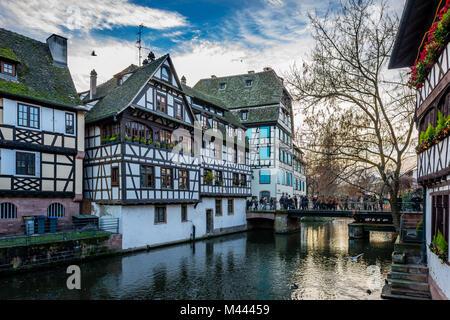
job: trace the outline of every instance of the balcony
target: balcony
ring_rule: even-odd
[[[20,128],[10,125],[4,125],[0,125],[0,147],[16,148],[20,149],[24,148],[37,151],[46,151],[50,152],[76,154],[77,153],[76,136],[68,136],[63,134],[44,131],[38,131]]]
[[[446,72],[450,69],[450,43],[448,43],[446,48],[443,51],[437,61],[428,75],[422,88],[418,89],[416,94],[417,98],[416,100],[417,102],[416,109],[418,110],[417,114],[420,116],[428,107],[435,99],[450,81],[450,73]]]
[[[418,154],[418,182],[420,183],[435,182],[443,178],[450,173],[449,159],[449,152],[450,136],[438,143],[433,145],[424,151]]]

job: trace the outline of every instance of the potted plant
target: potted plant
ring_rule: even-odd
[[[243,187],[246,187],[247,186],[247,182],[245,181],[241,181],[240,185]]]
[[[147,143],[147,139],[144,137],[143,136],[140,140],[140,141],[142,144],[146,144]]]
[[[219,180],[216,180],[215,183],[216,186],[223,186],[223,182]]]
[[[438,234],[434,236],[433,240],[430,244],[430,250],[438,256],[442,261],[444,263],[448,262],[448,244],[444,237],[443,236],[440,230],[438,230]]]
[[[134,136],[133,141],[135,142],[139,142],[140,140],[138,136]]]
[[[150,145],[154,144],[153,143],[153,141],[151,138],[147,140],[147,144]]]
[[[157,141],[153,144],[155,144],[155,146],[159,148],[161,145],[159,141]]]
[[[205,184],[209,185],[213,184],[212,183],[215,179],[215,178],[212,172],[210,171],[208,171],[205,177]]]
[[[127,135],[125,136],[125,140],[129,141],[133,140],[131,139],[133,138]]]

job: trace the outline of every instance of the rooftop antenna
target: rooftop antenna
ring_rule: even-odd
[[[138,39],[136,43],[136,45],[139,50],[139,67],[143,66],[142,65],[142,49],[145,49],[150,50],[150,49],[143,46],[142,47],[142,42],[143,28],[146,27],[142,24],[140,25],[139,26],[139,30],[137,34],[138,35]]]
[[[144,25],[142,23],[140,26],[139,24],[138,38],[137,42],[137,46],[139,50],[139,67],[141,66],[142,54],[142,37]]]

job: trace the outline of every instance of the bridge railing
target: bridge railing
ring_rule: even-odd
[[[344,211],[355,211],[378,212],[391,212],[391,207],[389,203],[373,202],[351,202],[341,201],[334,203],[325,203],[319,202],[313,203],[312,201],[308,201],[308,203],[301,203],[299,200],[296,207],[295,204],[290,204],[283,206],[279,203],[273,204],[268,203],[262,204],[258,202],[257,204],[253,203],[247,206],[247,211],[262,211],[285,210],[312,210],[321,211],[325,210]],[[402,202],[400,212],[422,212],[422,202]]]

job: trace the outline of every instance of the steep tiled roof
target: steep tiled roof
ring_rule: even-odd
[[[82,100],[84,104],[85,103],[86,103],[93,100],[97,100],[104,97],[108,94],[114,89],[119,86],[118,83],[117,78],[122,75],[133,72],[139,68],[139,67],[133,64],[132,64],[120,72],[115,75],[114,77],[102,84],[98,85],[96,89],[96,93],[93,98],[94,99],[90,99],[89,93],[89,89],[88,91],[81,92],[80,95],[87,94]]]
[[[220,116],[215,113],[208,112],[205,110],[202,111],[219,119],[220,119],[226,123],[233,125],[235,127],[240,127],[245,128],[240,122],[238,118],[224,106],[224,104],[218,99],[208,95],[200,91],[183,84],[182,83],[182,88],[186,95],[190,96],[208,103],[220,107],[224,112],[224,116]]]
[[[282,99],[284,88],[280,80],[273,70],[257,73],[253,73],[226,77],[203,79],[196,84],[194,88],[216,98],[221,100],[228,109],[232,109],[275,104],[279,104]],[[218,87],[222,83],[226,83],[226,88],[222,90]],[[252,85],[249,87],[246,86],[246,80],[252,80]]]
[[[75,107],[81,105],[70,73],[68,68],[57,66],[53,64],[53,59],[47,44],[26,37],[4,29],[0,28],[0,56],[4,58],[18,62],[17,67],[17,82],[0,78],[0,93],[9,94],[19,97],[26,98],[30,98],[38,101],[66,107]]]
[[[131,104],[136,95],[138,94],[140,89],[146,84],[149,79],[162,63],[164,62],[168,55],[165,55],[148,64],[134,70],[133,74],[121,85],[117,87],[117,79],[113,78],[104,84],[99,86],[101,92],[104,91],[105,95],[88,113],[86,117],[86,122],[90,122],[98,120],[117,114]],[[115,81],[115,85],[110,81]]]
[[[263,122],[270,122],[277,121],[279,117],[280,107],[278,106],[265,106],[267,107],[255,108],[250,108],[246,111],[248,111],[248,116],[247,120],[241,120],[241,121],[244,125],[247,124]],[[235,116],[239,117],[240,119],[240,111],[234,111]]]

